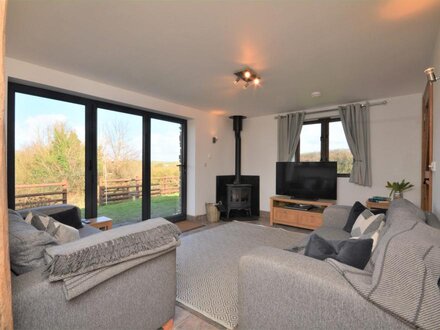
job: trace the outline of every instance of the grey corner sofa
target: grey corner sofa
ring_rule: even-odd
[[[176,251],[174,247],[155,257],[108,279],[71,300],[66,299],[62,282],[49,282],[44,267],[36,269],[18,276],[12,275],[14,329],[20,329],[149,329],[153,330],[157,329],[174,317],[176,292]],[[85,239],[98,239],[111,233],[116,235],[119,230],[126,230],[129,226],[119,227],[106,232],[102,232],[88,225],[78,230],[82,239],[69,243],[73,249]],[[50,215],[76,206],[68,205],[31,209]],[[20,221],[20,219],[11,219],[11,212],[9,216],[10,227],[12,221]],[[23,210],[20,214],[25,215],[30,210]]]
[[[414,325],[402,318],[361,295],[345,277],[346,273],[339,271],[330,262],[313,259],[302,254],[269,247],[259,247],[241,258],[239,266],[239,322],[238,329],[357,329],[414,329]],[[429,226],[426,235],[431,237],[430,230],[440,244],[440,224],[435,216],[425,213],[406,200],[392,202],[386,217],[386,230],[371,258],[375,259],[375,251],[383,251],[384,256],[388,252],[382,247],[397,235],[391,233],[409,223],[423,222]],[[350,238],[350,234],[342,230],[346,222],[351,206],[331,206],[325,210],[323,226],[314,231],[327,240],[341,240]],[[423,316],[429,321],[427,328],[440,329],[440,306],[436,305],[433,310],[425,311]],[[346,266],[346,270],[364,276],[367,284],[374,280],[373,274],[374,266],[371,261],[364,271]],[[416,279],[422,284],[423,276]],[[408,290],[408,288],[400,287],[396,290]],[[400,301],[390,301],[391,305]],[[434,293],[438,299],[439,291]],[[402,236],[406,233],[401,229]]]

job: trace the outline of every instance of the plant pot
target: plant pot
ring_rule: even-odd
[[[397,192],[397,191],[393,193],[393,200],[396,199],[402,199],[403,197],[403,192]]]

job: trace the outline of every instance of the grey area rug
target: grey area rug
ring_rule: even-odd
[[[177,301],[187,307],[203,315],[229,329],[233,329],[238,324],[238,267],[240,258],[254,248],[260,246],[268,246],[280,248],[285,248],[295,243],[299,243],[305,238],[306,234],[291,232],[283,229],[238,222],[230,223],[189,235],[182,238],[182,244],[177,249]]]

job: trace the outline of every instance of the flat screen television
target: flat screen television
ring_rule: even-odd
[[[314,200],[319,199],[324,199],[337,200],[337,162],[276,162],[276,194],[289,196],[293,198]]]

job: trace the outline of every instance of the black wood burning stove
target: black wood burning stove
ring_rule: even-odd
[[[235,133],[235,178],[233,184],[227,184],[227,197],[226,201],[227,217],[229,220],[229,215],[231,210],[246,210],[251,216],[251,201],[252,185],[246,184],[241,183],[241,138],[240,133],[242,129],[242,121],[247,117],[241,116],[232,116],[229,118],[233,119],[233,129]]]
[[[227,217],[229,220],[229,215],[231,210],[245,210],[251,217],[251,193],[252,185],[248,184],[227,184]]]

